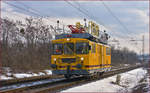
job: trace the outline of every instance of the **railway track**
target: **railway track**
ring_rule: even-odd
[[[3,86],[11,85],[19,83],[31,82],[43,80],[56,78],[60,78],[64,76],[52,75],[46,75],[42,76],[38,76],[30,77],[21,78],[17,79],[19,78],[7,80],[0,80],[0,87]]]
[[[75,86],[81,84],[83,84],[95,81],[95,80],[99,80],[103,78],[104,78],[117,74],[132,70],[138,68],[142,66],[133,66],[131,67],[122,68],[114,70],[113,70],[109,72],[105,73],[101,76],[96,78],[88,79],[84,77],[79,77],[71,78],[70,80],[66,80],[66,79],[61,77],[56,79],[52,78],[54,79],[49,79],[45,80],[45,82],[44,81],[40,80],[40,81],[37,80],[33,82],[29,82],[31,83],[35,83],[37,84],[30,84],[30,86],[19,87],[13,88],[3,89],[3,91],[0,87],[0,93],[22,93],[20,92],[29,93],[41,93],[56,92],[61,90],[64,89]],[[25,85],[27,84],[23,83],[21,84]],[[44,83],[38,83],[39,82],[44,82]],[[6,85],[8,86],[3,86],[6,87],[11,85]],[[13,86],[12,84],[11,86]]]
[[[10,90],[11,91],[19,89],[24,89],[28,87],[35,86],[38,84],[42,84],[50,82],[57,81],[58,79],[63,77],[64,76],[52,75],[46,75],[44,76],[39,76],[29,77],[17,79],[5,80],[0,80],[0,92],[1,93],[1,92],[7,90],[5,91]]]

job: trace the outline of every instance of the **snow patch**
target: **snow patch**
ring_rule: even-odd
[[[118,75],[115,75],[111,77],[106,78],[101,80],[99,80],[95,82],[90,83],[83,85],[72,88],[62,91],[63,92],[127,92],[131,91],[132,88],[137,85],[139,81],[143,78],[146,73],[146,71],[144,69],[140,68],[136,69],[131,71],[129,71],[125,73],[120,74],[121,76],[121,80],[120,85],[115,84],[111,83],[116,81],[116,76]],[[127,87],[124,87],[125,86]]]
[[[38,75],[40,76],[45,75],[45,73],[39,72]]]
[[[49,75],[53,74],[52,73],[52,71],[50,70],[45,70],[45,72]]]
[[[19,78],[30,77],[34,75],[31,74],[20,73],[18,74],[14,74],[13,73],[14,77]]]
[[[13,79],[12,77],[8,77],[4,75],[1,75],[0,78],[0,80],[4,80]]]
[[[23,73],[16,73],[14,74],[9,71],[5,71],[5,73],[1,75],[0,76],[0,80],[5,80],[17,78],[24,78],[28,77],[41,76],[48,75],[52,75],[52,71],[47,69],[48,70],[42,70],[46,73],[41,72],[35,73],[31,72]],[[7,70],[8,70],[8,69],[7,68]]]

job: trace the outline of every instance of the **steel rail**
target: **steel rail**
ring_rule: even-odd
[[[22,92],[33,93],[37,92],[38,93],[52,92],[57,91],[62,89],[66,89],[66,88],[80,84],[82,84],[92,82],[96,80],[100,80],[100,79],[115,75],[116,74],[122,73],[125,72],[141,67],[141,65],[137,65],[135,66],[129,67],[117,69],[118,70],[113,70],[103,74],[102,76],[98,78],[94,78],[90,79],[90,80],[84,77],[76,77],[69,80],[67,80],[63,78],[59,80],[57,80],[53,82],[49,82],[37,85],[24,87],[20,88],[13,89],[3,90],[5,91],[0,91],[2,93],[20,93]]]
[[[30,91],[27,92],[40,93],[44,93],[55,92],[59,92],[64,89],[68,89],[67,88],[83,84],[85,84],[95,81],[105,78],[118,74],[132,70],[138,68],[142,66],[134,66],[135,67],[120,68],[122,69],[113,70],[103,74],[101,77],[95,78],[97,77],[90,79],[86,79],[83,77],[79,78],[75,80],[71,80],[71,83],[70,81],[66,82],[63,82],[63,84],[61,83],[54,85],[56,86],[51,86],[44,88],[34,90]]]
[[[41,76],[35,76],[31,77],[19,78],[7,80],[0,80],[0,87],[7,86],[7,85],[11,85],[21,83],[30,82],[42,80],[51,79],[64,77],[60,75],[61,76],[55,75],[43,75]]]

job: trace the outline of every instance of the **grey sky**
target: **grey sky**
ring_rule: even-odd
[[[149,35],[148,37],[149,15],[148,17],[149,12],[148,1],[122,1],[106,1],[108,2],[96,1],[87,2],[85,1],[75,1],[77,2],[69,1],[70,2],[68,3],[64,1],[56,1],[58,2],[50,1],[26,1],[22,2],[14,1],[8,2],[7,0],[8,3],[13,4],[19,7],[24,8],[27,10],[32,9],[36,10],[33,12],[39,12],[41,16],[45,16],[58,18],[63,20],[63,18],[67,18],[71,19],[72,18],[81,19],[86,18],[89,20],[93,20],[100,24],[105,26],[108,30],[108,33],[113,37],[111,38],[116,38],[120,40],[121,47],[125,46],[129,47],[132,51],[132,49],[138,52],[140,51],[135,48],[136,46],[129,43],[129,37],[132,37],[137,39],[141,39],[143,34],[144,36],[145,34],[146,44],[146,53],[148,53],[148,45]],[[3,1],[2,6],[2,12],[15,12],[31,16],[38,16],[16,8],[6,4],[5,5]],[[138,47],[141,47],[141,43],[139,41]],[[120,24],[116,18],[120,20],[122,24]],[[72,7],[69,3],[76,7],[77,8]],[[81,13],[80,10],[84,12],[86,14]],[[111,10],[113,14],[110,13]],[[108,9],[109,7],[110,11]],[[70,22],[66,23],[69,24],[69,23]],[[129,44],[124,44],[127,43]]]

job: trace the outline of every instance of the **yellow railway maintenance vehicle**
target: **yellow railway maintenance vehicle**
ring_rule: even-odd
[[[82,28],[75,29],[72,25],[67,26],[70,28],[71,28],[72,32],[71,34],[66,34],[56,35],[56,40],[52,40],[52,44],[53,50],[52,48],[53,53],[51,56],[51,66],[53,70],[52,71],[53,74],[62,75],[63,75],[67,78],[69,78],[74,75],[84,75],[86,76],[101,73],[108,71],[111,69],[111,50],[110,46],[107,45],[107,40],[103,39],[103,41],[99,39],[96,38],[98,37],[95,37]],[[102,38],[106,37],[106,39],[108,39],[108,35],[106,34],[102,36],[104,37]],[[80,24],[76,25],[77,26]]]

